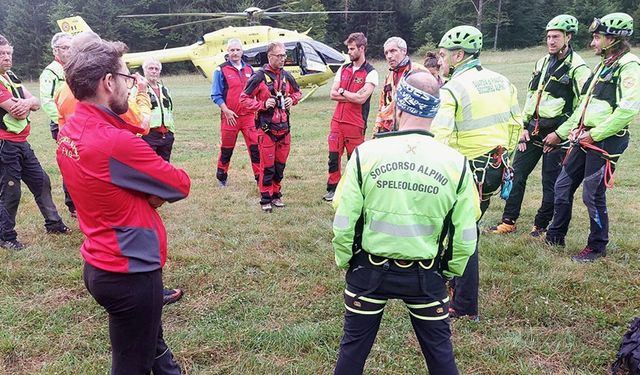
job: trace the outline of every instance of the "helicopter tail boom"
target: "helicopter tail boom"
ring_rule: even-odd
[[[137,67],[141,66],[147,58],[155,58],[162,63],[167,63],[187,61],[191,61],[193,46],[186,46],[184,47],[179,47],[145,52],[129,53],[124,55],[124,59],[129,67]]]

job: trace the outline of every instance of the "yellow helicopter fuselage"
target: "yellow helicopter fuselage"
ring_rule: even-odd
[[[314,40],[304,33],[266,26],[250,26],[246,27],[228,27],[206,34],[196,43],[189,46],[144,52],[129,53],[124,56],[124,60],[130,68],[140,67],[146,58],[153,57],[164,63],[191,61],[200,73],[210,81],[217,66],[224,62],[227,51],[227,42],[231,39],[237,39],[242,42],[245,52],[255,48],[266,47],[269,42],[278,41],[282,43]],[[286,64],[285,69],[291,73],[301,87],[312,87],[322,85],[334,77],[334,70],[326,64],[308,62],[315,66],[307,66],[314,74],[306,74],[298,64]]]

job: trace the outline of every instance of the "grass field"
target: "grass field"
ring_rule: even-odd
[[[165,336],[186,374],[329,374],[333,369],[342,328],[344,274],[335,267],[331,242],[332,207],[320,200],[325,188],[327,162],[326,137],[334,105],[328,98],[328,85],[293,110],[292,149],[283,184],[287,207],[268,215],[261,213],[245,147],[240,141],[232,160],[228,189],[216,186],[215,167],[219,144],[219,113],[209,98],[209,83],[199,76],[177,76],[164,79],[174,95],[177,130],[172,162],[188,171],[192,179],[192,192],[188,199],[160,208],[169,234],[169,258],[164,273],[165,284],[186,289],[184,300],[164,310]],[[611,233],[608,257],[594,264],[574,264],[568,258],[585,246],[589,220],[578,192],[567,249],[552,249],[526,235],[541,197],[539,168],[531,177],[518,232],[504,237],[481,236],[481,324],[462,320],[453,323],[453,340],[459,368],[463,374],[606,374],[629,320],[639,313],[640,299],[640,245],[639,150],[633,141],[619,163],[615,189],[608,191]],[[110,362],[106,314],[85,289],[82,280],[82,261],[78,250],[83,238],[76,223],[66,212],[48,124],[42,112],[34,114],[30,142],[53,181],[55,202],[74,234],[62,237],[45,235],[42,219],[29,192],[25,188],[16,224],[20,239],[29,247],[19,252],[0,249],[0,374],[107,374]],[[367,374],[417,374],[426,370],[404,306],[396,302],[388,304],[382,326],[366,367]],[[482,55],[486,66],[507,75],[519,89],[521,101],[534,63],[545,51],[536,49]],[[504,203],[495,197],[482,225],[488,226],[498,222]],[[382,76],[386,70],[383,61],[376,64]],[[590,51],[582,52],[593,63]]]

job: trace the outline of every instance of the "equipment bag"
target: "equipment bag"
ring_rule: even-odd
[[[631,323],[628,331],[624,335],[620,348],[616,356],[616,360],[611,367],[612,375],[623,374],[636,375],[640,375],[640,317],[636,317]]]

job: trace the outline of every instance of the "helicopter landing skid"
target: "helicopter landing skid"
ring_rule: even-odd
[[[300,101],[301,102],[305,101],[308,98],[314,94],[320,86],[316,85],[309,87],[312,89],[307,93],[306,93]]]

